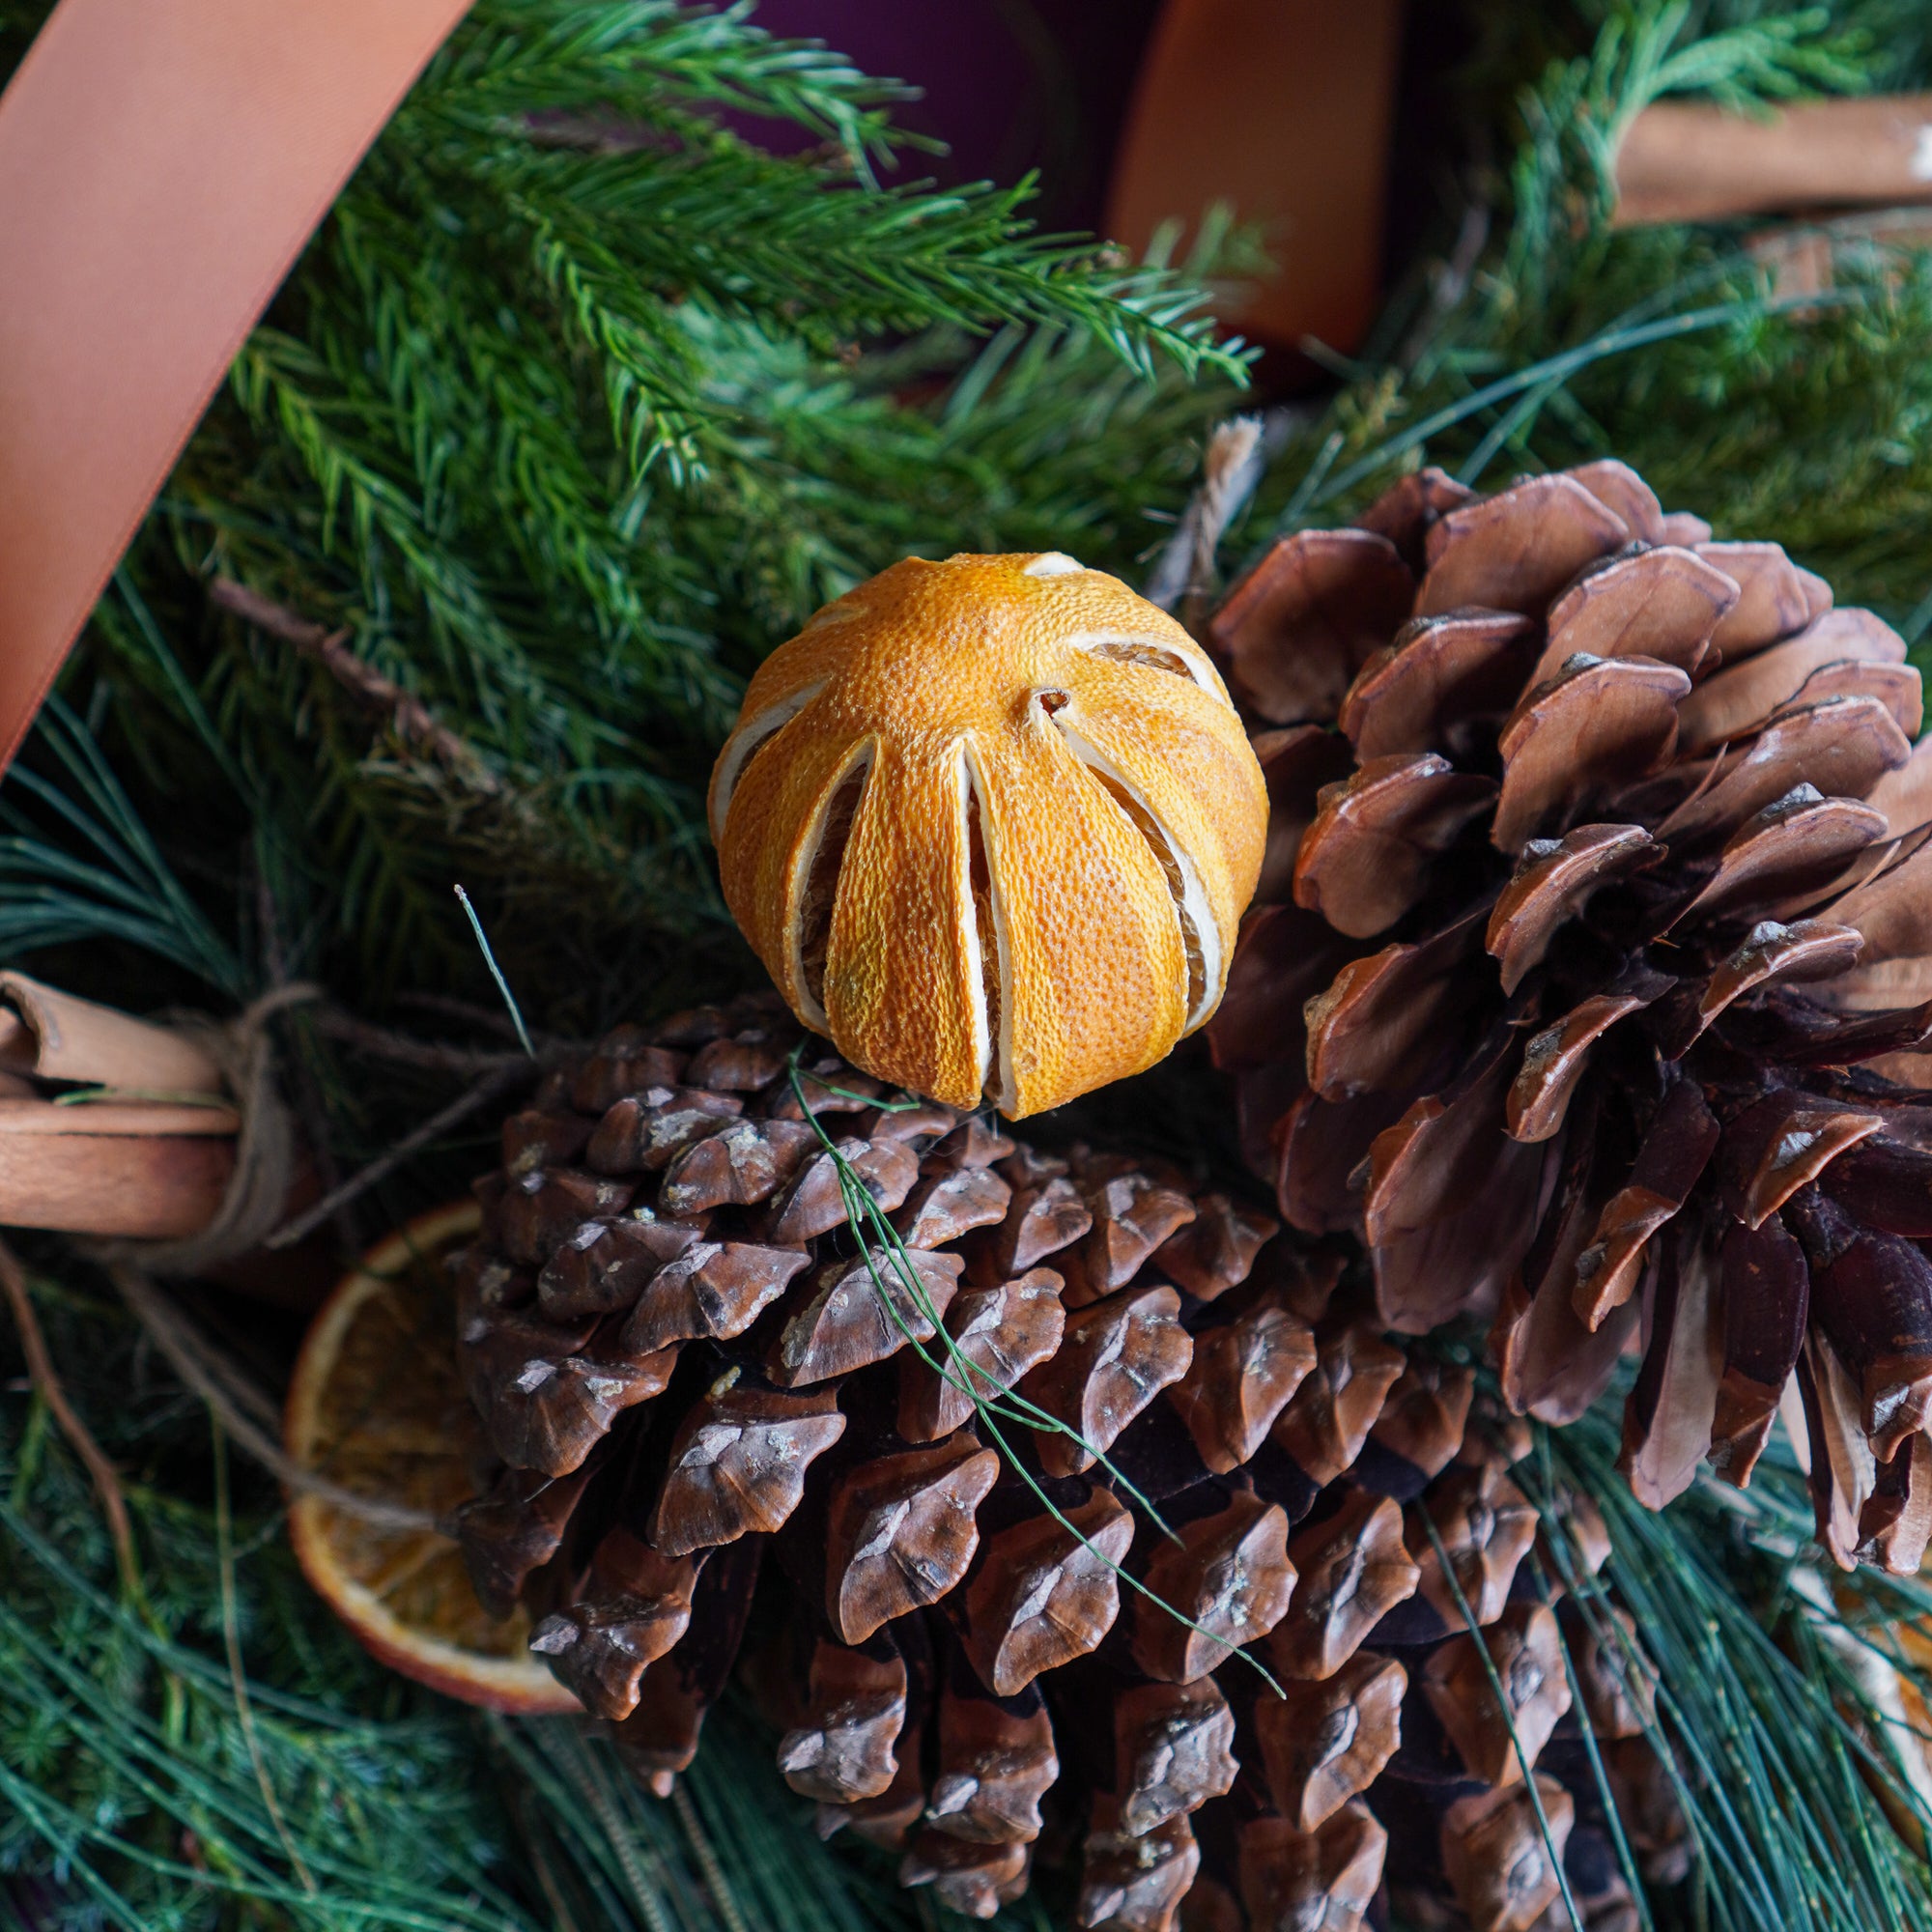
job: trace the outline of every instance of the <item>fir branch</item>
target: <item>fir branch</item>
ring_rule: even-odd
[[[458,773],[479,791],[496,792],[500,788],[493,775],[482,768],[471,749],[436,721],[424,704],[361,663],[346,647],[346,633],[327,632],[234,580],[216,578],[208,588],[211,603],[321,664],[347,692],[369,709],[387,715],[399,735],[450,771]]]

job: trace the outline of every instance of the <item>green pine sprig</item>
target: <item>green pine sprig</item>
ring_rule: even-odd
[[[1932,1922],[1932,1870],[1899,1833],[1898,1818],[1932,1827],[1932,1811],[1900,1768],[1900,1751],[1923,1748],[1926,1737],[1901,1736],[1845,1660],[1845,1632],[1878,1645],[1889,1668],[1919,1696],[1932,1688],[1932,1674],[1885,1632],[1898,1618],[1932,1615],[1932,1589],[1867,1569],[1839,1575],[1812,1541],[1812,1511],[1803,1479],[1786,1456],[1768,1451],[1744,1492],[1703,1473],[1688,1496],[1656,1515],[1637,1505],[1617,1469],[1619,1389],[1584,1418],[1561,1430],[1539,1430],[1536,1451],[1511,1472],[1537,1505],[1562,1579],[1601,1652],[1655,1686],[1656,1716],[1645,1724],[1687,1821],[1693,1861],[1687,1904],[1690,1922],[1729,1932],[1786,1926],[1816,1932]],[[1564,1487],[1591,1496],[1608,1524],[1613,1554],[1602,1576],[1590,1577],[1570,1548],[1556,1505]],[[1808,1598],[1789,1587],[1798,1570],[1819,1577],[1821,1589]],[[1613,1600],[1631,1613],[1636,1639],[1608,1612]]]
[[[205,720],[248,788],[197,801],[200,838],[276,842],[319,968],[383,992],[433,979],[463,991],[471,966],[440,914],[449,875],[470,878],[522,986],[582,1003],[580,1028],[635,1002],[639,984],[741,969],[701,831],[703,782],[751,668],[820,604],[908,553],[1058,547],[1127,573],[1184,500],[1202,438],[1241,382],[1246,354],[1213,335],[1199,278],[1241,258],[1219,228],[1184,270],[1031,229],[1028,185],[938,189],[910,177],[918,150],[889,120],[904,92],[818,46],[762,34],[742,6],[717,10],[659,0],[482,0],[410,95],[243,352],[131,554],[125,584],[154,621],[105,606],[72,677],[105,677],[117,700],[98,724],[144,809],[167,806],[206,778]],[[207,582],[219,575],[268,597],[427,704],[487,784],[470,787],[361,708],[318,663],[210,608]],[[15,0],[0,15],[0,72],[48,10],[44,0]],[[778,156],[736,130],[765,121],[807,130],[818,146]]]

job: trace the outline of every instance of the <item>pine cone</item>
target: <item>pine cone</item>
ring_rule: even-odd
[[[1473,1370],[1385,1339],[1362,1290],[1338,1286],[1341,1258],[1280,1238],[1275,1221],[1168,1168],[1085,1150],[1053,1159],[949,1108],[891,1093],[813,1044],[803,1082],[812,1111],[903,1239],[922,1292],[874,1276],[851,1236],[837,1171],[784,1071],[799,1033],[778,1003],[750,1001],[616,1034],[504,1126],[502,1172],[481,1184],[485,1233],[459,1267],[460,1358],[502,1469],[456,1525],[486,1604],[530,1608],[538,1649],[653,1789],[668,1791],[736,1663],[780,1726],[779,1765],[822,1823],[901,1851],[901,1877],[980,1917],[1025,1889],[1035,1846],[1084,1832],[1078,1912],[1082,1925],[1165,1932],[1180,1908],[1349,1932],[1387,1879],[1492,1932],[1529,1926],[1555,1895],[1462,1613],[1459,1586],[1502,1669],[1579,1886],[1620,1897],[1554,1639],[1559,1622],[1618,1739],[1641,1740],[1647,1710],[1567,1602],[1554,1607],[1530,1586],[1535,1515],[1507,1471],[1528,1431],[1497,1411],[1472,1429]],[[1066,1430],[988,1421],[908,1343],[934,1341],[932,1315],[991,1387],[1016,1392]],[[1571,1541],[1599,1566],[1608,1546],[1579,1503]],[[1232,1647],[1247,1646],[1288,1689],[1283,1701]],[[1122,1583],[1116,1564],[1199,1631]]]
[[[1464,1315],[1489,1320],[1492,1355],[1512,1407],[1556,1423],[1576,1417],[1603,1391],[1621,1352],[1644,1345],[1626,1416],[1624,1463],[1634,1494],[1655,1508],[1685,1490],[1702,1459],[1742,1486],[1788,1389],[1803,1397],[1821,1537],[1838,1560],[1916,1570],[1932,1525],[1932,1269],[1922,1246],[1932,1228],[1932,747],[1920,743],[1920,685],[1897,635],[1766,542],[1714,542],[1699,519],[1670,514],[1625,465],[1603,461],[1479,497],[1432,469],[1405,478],[1350,528],[1299,532],[1277,543],[1228,597],[1211,629],[1232,687],[1255,722],[1273,810],[1262,906],[1246,923],[1210,1043],[1239,1081],[1244,1142],[1296,1228],[1357,1233],[1371,1252],[1380,1319],[1412,1335]]]

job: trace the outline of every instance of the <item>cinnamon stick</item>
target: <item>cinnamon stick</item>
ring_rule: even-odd
[[[174,1031],[58,990],[17,972],[0,972],[0,1070],[43,1079],[97,1084],[121,1089],[176,1094],[218,1094],[223,1090],[219,1067],[202,1048]]]
[[[103,1236],[180,1240],[213,1222],[234,1171],[240,1114],[221,1100],[221,1071],[205,1049],[185,1036],[10,972],[0,974],[0,1223]],[[57,1101],[47,1083],[105,1088],[101,1100]]]
[[[1640,112],[1624,138],[1616,162],[1617,226],[1719,220],[1747,214],[1850,206],[1896,205],[1932,202],[1932,93],[1803,102],[1761,119],[1690,103],[1662,101]]]
[[[208,1226],[220,1207],[235,1163],[234,1116],[207,1110],[229,1122],[228,1132],[162,1130],[88,1132],[75,1130],[76,1118],[105,1109],[61,1108],[40,1100],[0,1101],[0,1224],[128,1238],[186,1238]],[[189,1115],[203,1110],[155,1108],[154,1114]]]

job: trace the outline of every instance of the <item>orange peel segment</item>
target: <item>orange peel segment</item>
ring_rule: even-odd
[[[294,1462],[371,1499],[415,1507],[440,1520],[472,1493],[471,1472],[485,1454],[479,1427],[460,1380],[455,1358],[453,1302],[442,1263],[477,1234],[481,1209],[466,1200],[421,1215],[372,1248],[335,1289],[313,1320],[295,1367],[284,1414],[284,1445]],[[289,1511],[290,1539],[303,1575],[360,1643],[384,1664],[459,1700],[522,1716],[573,1713],[582,1708],[527,1648],[528,1617],[520,1609],[509,1622],[495,1622],[477,1602],[456,1541],[434,1530],[375,1525],[320,1494],[297,1493]]]
[[[1257,885],[1267,828],[1265,781],[1214,664],[1179,623],[1114,578],[1047,553],[903,560],[827,607],[758,669],[711,778],[710,820],[728,906],[798,1017],[867,1071],[965,1108],[988,1099],[1017,1119],[1153,1065],[1219,1004],[1236,924]]]

